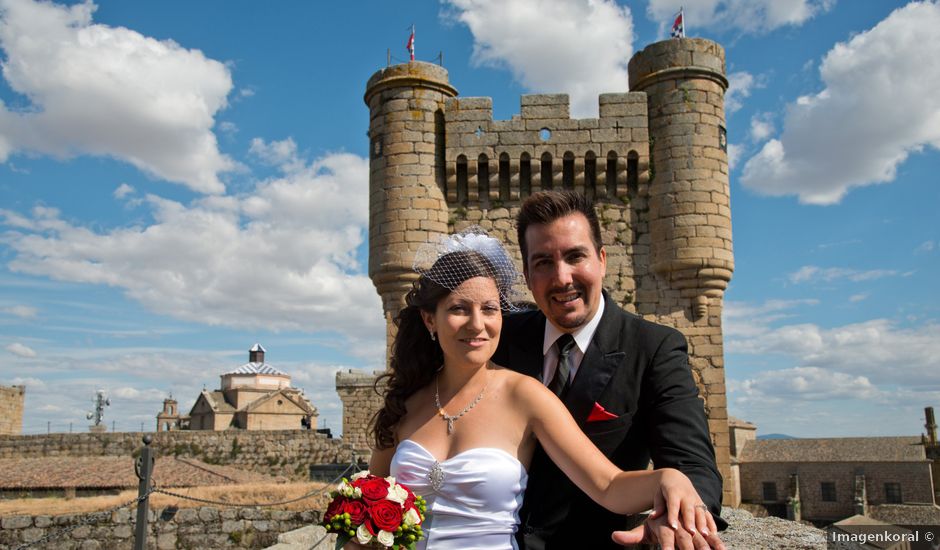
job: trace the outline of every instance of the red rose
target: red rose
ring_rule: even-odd
[[[373,476],[369,476],[362,479],[358,487],[361,491],[364,500],[371,502],[383,500],[388,494],[389,483],[383,478]]]
[[[401,525],[402,519],[402,510],[399,504],[388,500],[382,500],[372,504],[370,510],[370,515],[375,527],[382,530],[394,533],[397,528]]]
[[[415,504],[415,495],[408,489],[408,494],[404,503],[403,508],[406,510],[413,508],[417,510],[417,506]]]
[[[350,513],[350,521],[352,525],[357,526],[361,524],[365,521],[367,514],[367,508],[361,501],[355,500],[349,500],[345,502],[341,513]]]
[[[345,512],[344,508],[347,501],[343,496],[336,496],[329,504],[325,513],[323,520],[325,524],[330,522],[334,516]]]

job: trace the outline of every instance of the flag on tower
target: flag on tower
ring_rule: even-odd
[[[415,60],[414,49],[415,29],[413,24],[411,27],[411,33],[407,42],[406,47],[410,54],[410,60],[413,61]]]
[[[680,6],[680,9],[675,18],[674,22],[672,26],[671,35],[674,38],[684,38],[685,34],[684,19],[683,10]]]

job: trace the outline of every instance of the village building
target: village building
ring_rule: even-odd
[[[928,436],[822,438],[814,439],[755,439],[753,425],[735,419],[731,428],[734,471],[740,487],[741,504],[765,508],[770,515],[822,525],[841,521],[854,515],[898,525],[927,525],[940,523],[940,508],[937,504],[935,489],[935,472],[936,425],[932,423],[933,409],[926,408]]]
[[[306,398],[300,390],[291,386],[291,378],[288,374],[265,362],[265,349],[258,343],[249,350],[249,359],[247,363],[222,374],[220,389],[213,391],[203,390],[197,398],[188,415],[180,415],[177,402],[171,396],[164,401],[163,411],[157,415],[157,431],[166,431],[179,429],[220,431],[229,429],[268,430],[316,429],[318,411]]]

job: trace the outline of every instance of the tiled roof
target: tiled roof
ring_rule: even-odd
[[[227,372],[223,373],[223,375],[242,374],[260,374],[286,376],[288,375],[267,363],[254,363],[250,362]]]
[[[903,504],[885,504],[883,505],[875,505],[869,507],[869,515],[874,518],[884,522],[896,525],[936,525],[940,524],[940,507],[932,504],[917,505]]]
[[[233,406],[226,401],[224,397],[224,393],[220,391],[214,391],[212,392],[206,391],[201,392],[206,398],[207,401],[213,408],[216,412],[229,412],[233,413],[237,410]]]
[[[139,482],[134,469],[135,459],[130,457],[41,457],[25,459],[0,459],[0,489],[49,489],[72,488],[104,489],[137,487]],[[153,475],[156,484],[165,487],[183,487],[264,482],[275,482],[277,478],[228,466],[210,465],[194,459],[175,457],[158,457],[156,461]]]
[[[286,388],[271,392],[253,401],[243,408],[247,412],[251,412],[259,408],[260,406],[278,396],[282,397],[293,403],[307,414],[318,414],[316,409],[305,397],[301,395],[299,391],[293,388]]]
[[[755,463],[806,462],[922,462],[926,461],[924,448],[918,436],[897,437],[830,438],[822,439],[785,439],[751,440],[746,442],[740,457],[740,464]]]

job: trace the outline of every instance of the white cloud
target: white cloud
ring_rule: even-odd
[[[330,154],[309,164],[298,163],[295,152],[280,157],[285,175],[259,183],[251,194],[204,197],[187,205],[148,194],[146,201],[155,220],[150,225],[97,230],[62,220],[55,209],[37,206],[29,217],[0,213],[13,228],[1,237],[14,253],[9,269],[66,281],[116,286],[154,312],[204,324],[246,328],[341,333],[380,362],[384,339],[384,323],[380,300],[357,258],[368,221],[368,161],[353,154]],[[258,150],[282,150],[284,145],[257,143]]]
[[[729,393],[738,405],[744,405],[753,402],[758,404],[779,403],[792,403],[796,401],[815,401],[835,399],[876,399],[884,394],[867,377],[838,372],[816,367],[796,367],[794,368],[766,371],[741,381],[736,380],[729,384]]]
[[[38,309],[32,306],[18,305],[10,306],[0,308],[0,311],[24,319],[33,319],[37,317]]]
[[[734,169],[737,165],[744,151],[744,146],[737,144],[729,143],[727,152],[728,156],[729,169]]]
[[[811,307],[819,304],[819,300],[813,299],[797,299],[793,300],[768,300],[759,305],[755,305],[730,300],[725,302],[723,313],[723,331],[726,337],[749,336],[765,333],[769,328],[770,324],[780,320],[792,317],[797,314],[796,310],[803,307]]]
[[[852,303],[857,303],[865,300],[870,297],[870,293],[857,293],[859,294],[854,294],[849,297],[849,301]]]
[[[160,178],[183,184],[201,193],[219,193],[225,190],[218,173],[233,169],[237,164],[220,152],[212,129],[216,113],[227,106],[226,98],[232,88],[231,74],[223,64],[205,57],[199,50],[188,50],[169,40],[159,41],[123,27],[111,27],[91,22],[96,6],[90,2],[67,6],[29,0],[0,0],[0,44],[6,55],[1,71],[9,87],[29,99],[29,108],[14,110],[0,103],[0,162],[17,152],[46,154],[64,158],[79,154],[116,157]]]
[[[762,88],[765,86],[764,79],[753,75],[745,71],[732,72],[728,76],[729,86],[725,95],[725,106],[726,110],[729,115],[739,110],[743,105],[744,100],[750,96],[753,89]]]
[[[726,351],[730,353],[766,356],[772,354],[787,357],[799,367],[815,367],[856,376],[864,376],[876,384],[940,389],[940,324],[930,322],[915,328],[903,328],[889,319],[876,319],[827,329],[814,324],[787,325],[741,336],[729,337],[726,343]]]
[[[115,190],[113,193],[113,196],[118,199],[122,199],[131,194],[135,193],[135,188],[126,183],[121,183]]]
[[[772,113],[759,113],[752,116],[750,123],[750,137],[755,142],[761,142],[771,136],[775,131]]]
[[[14,342],[4,347],[9,352],[17,356],[25,358],[34,358],[38,355],[34,350],[29,347],[18,342]]]
[[[444,17],[451,17],[467,25],[474,38],[472,62],[477,65],[509,68],[516,80],[532,92],[554,92],[569,93],[571,100],[571,112],[574,117],[596,116],[598,109],[598,94],[606,92],[622,92],[628,89],[627,64],[632,54],[634,34],[632,17],[629,8],[617,5],[613,0],[521,0],[510,2],[499,0],[445,0],[451,9]]]
[[[894,181],[898,167],[911,154],[929,146],[940,149],[940,95],[934,92],[940,85],[940,58],[923,53],[940,50],[940,36],[935,32],[940,24],[940,4],[933,2],[913,2],[895,11],[873,28],[833,47],[821,62],[820,75],[825,88],[817,94],[799,98],[788,106],[781,137],[769,140],[744,166],[741,182],[760,193],[776,196],[796,194],[801,202],[811,204],[836,204],[851,188]]]
[[[923,254],[932,252],[937,246],[934,241],[929,240],[920,244],[915,250],[915,254]]]
[[[650,0],[647,10],[648,17],[654,21],[659,21],[662,30],[671,25],[673,16],[683,7],[687,33],[691,36],[696,36],[695,28],[705,27],[720,30],[735,29],[748,33],[761,33],[785,26],[799,26],[816,15],[827,11],[835,4],[834,0]]]
[[[842,279],[847,279],[853,282],[858,282],[874,280],[887,277],[903,275],[896,270],[890,270],[880,269],[863,271],[847,268],[823,268],[811,265],[807,265],[788,275],[789,282],[796,284],[811,282],[831,282]]]

